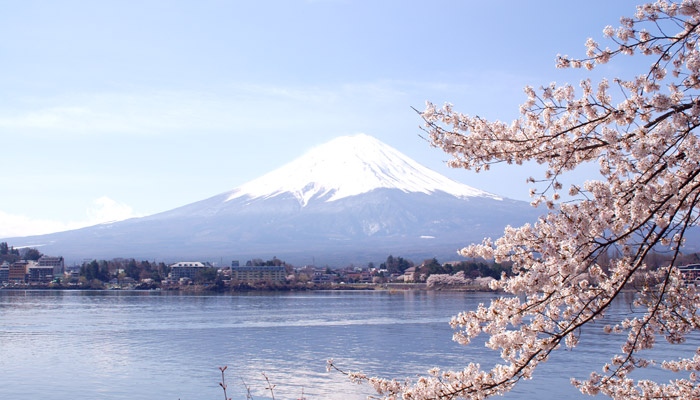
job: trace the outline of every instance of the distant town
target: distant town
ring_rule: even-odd
[[[0,245],[0,288],[79,289],[203,290],[218,291],[330,289],[341,288],[353,289],[374,288],[378,286],[402,288],[414,287],[418,288],[458,286],[464,289],[487,289],[489,283],[511,269],[496,263],[462,261],[442,263],[433,258],[416,265],[410,260],[390,255],[379,266],[371,262],[362,266],[350,265],[340,268],[319,267],[311,265],[294,266],[274,257],[268,260],[258,258],[242,262],[232,261],[230,265],[214,265],[208,262],[196,261],[183,261],[167,264],[162,262],[138,261],[132,258],[116,258],[109,260],[87,260],[68,266],[62,256],[45,255],[33,248],[16,249],[3,241]]]
[[[457,261],[441,263],[435,258],[425,260],[417,265],[410,260],[390,255],[379,266],[371,262],[363,266],[350,265],[340,268],[320,267],[311,265],[294,266],[275,257],[265,261],[259,257],[242,263],[233,260],[230,265],[214,265],[208,262],[196,261],[181,261],[170,264],[160,262],[138,261],[132,258],[116,258],[109,260],[85,260],[81,263],[66,265],[63,257],[46,255],[33,248],[16,249],[4,242],[0,242],[0,289],[95,289],[220,291],[340,289],[415,288],[437,289],[488,290],[490,282],[513,272],[510,266],[484,261]],[[695,261],[679,267],[688,283],[700,284],[700,257],[697,252],[685,257],[686,261]],[[648,259],[652,267],[663,264],[663,257],[654,255]],[[609,260],[599,260],[605,264]]]

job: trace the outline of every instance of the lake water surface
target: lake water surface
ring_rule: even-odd
[[[494,295],[487,293],[435,292],[316,292],[204,295],[152,292],[84,291],[0,291],[0,399],[173,399],[221,399],[219,366],[227,366],[228,395],[235,399],[245,399],[245,381],[255,398],[268,398],[261,372],[265,371],[274,385],[276,399],[298,399],[302,394],[309,399],[363,399],[373,392],[367,387],[350,383],[341,374],[325,372],[326,359],[333,357],[338,365],[348,370],[361,370],[368,375],[398,378],[420,374],[435,366],[458,369],[473,360],[488,366],[497,360],[497,354],[483,346],[483,341],[464,347],[451,341],[452,331],[448,323],[453,315],[491,299]],[[622,338],[592,328],[584,333],[581,346],[571,351],[559,351],[535,373],[535,380],[524,382],[504,399],[559,399],[564,397],[583,398],[569,383],[570,377],[584,378],[593,370],[599,371],[612,352],[618,349]],[[687,354],[699,345],[696,337],[682,345],[661,347],[659,355]],[[610,316],[630,313],[631,309],[623,300],[614,306]],[[656,378],[666,376],[656,368],[644,372]]]

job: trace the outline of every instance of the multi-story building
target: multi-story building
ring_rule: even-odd
[[[232,275],[231,278],[236,281],[249,283],[258,282],[283,282],[286,278],[286,272],[284,266],[231,266]]]
[[[696,281],[700,281],[700,264],[692,264],[684,266],[679,266],[678,268],[682,274],[685,281],[689,283],[695,283]]]
[[[46,267],[50,266],[53,267],[53,276],[57,276],[62,275],[65,271],[64,262],[64,258],[59,256],[60,257],[53,257],[43,255],[45,256],[40,257],[38,261],[38,265],[42,267]]]
[[[3,262],[0,266],[0,283],[3,283],[8,282],[9,278],[9,270],[10,264],[7,262]]]
[[[54,277],[54,266],[50,265],[44,266],[37,264],[27,266],[27,272],[28,282],[33,283],[47,283],[52,281]]]
[[[27,268],[28,268],[30,262],[22,260],[23,261],[17,261],[11,264],[10,264],[8,272],[8,282],[15,283],[26,283]]]
[[[179,280],[182,278],[194,279],[197,273],[200,271],[211,266],[200,262],[178,262],[170,266],[171,270],[170,274],[170,278],[174,280]]]

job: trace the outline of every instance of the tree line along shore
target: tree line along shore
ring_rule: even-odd
[[[17,249],[4,242],[0,242],[0,289],[112,289],[226,292],[237,291],[274,290],[278,291],[309,290],[490,290],[490,282],[512,274],[512,265],[483,260],[466,260],[441,263],[435,258],[427,259],[418,264],[406,258],[389,255],[384,262],[377,264],[371,262],[361,266],[351,264],[340,268],[322,267],[312,265],[296,266],[275,257],[268,260],[255,258],[240,265],[238,261],[232,261],[230,265],[218,265],[205,262],[186,262],[168,263],[126,258],[116,258],[109,260],[91,260],[65,267],[62,257],[44,256],[39,250],[32,248]],[[664,255],[654,253],[646,260],[652,268],[662,265],[667,261]],[[693,253],[682,258],[678,262],[693,263],[700,262],[700,253]],[[607,266],[615,257],[601,256],[599,262]]]

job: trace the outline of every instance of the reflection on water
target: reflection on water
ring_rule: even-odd
[[[325,372],[325,359],[334,358],[337,364],[349,370],[361,370],[370,375],[401,378],[422,373],[432,367],[459,368],[474,360],[488,366],[497,360],[497,354],[477,342],[465,348],[453,342],[448,320],[458,312],[488,301],[494,295],[483,293],[404,292],[315,292],[274,294],[188,295],[154,292],[0,291],[0,370],[3,376],[0,394],[1,399],[182,399],[213,399],[221,397],[218,366],[228,365],[229,397],[245,399],[244,380],[260,398],[265,386],[260,372],[265,371],[274,383],[276,398],[299,398],[302,392],[310,399],[363,399],[372,392],[366,387],[350,383],[338,374]],[[581,378],[600,367],[619,346],[621,338],[602,334],[600,330],[591,328],[584,332],[582,345],[572,351],[559,351],[535,374],[535,380],[526,382],[504,398],[509,399],[581,397],[569,383],[570,376]],[[689,343],[680,347],[665,346],[658,354],[690,350],[693,346]],[[631,313],[622,300],[611,312],[616,316]]]

